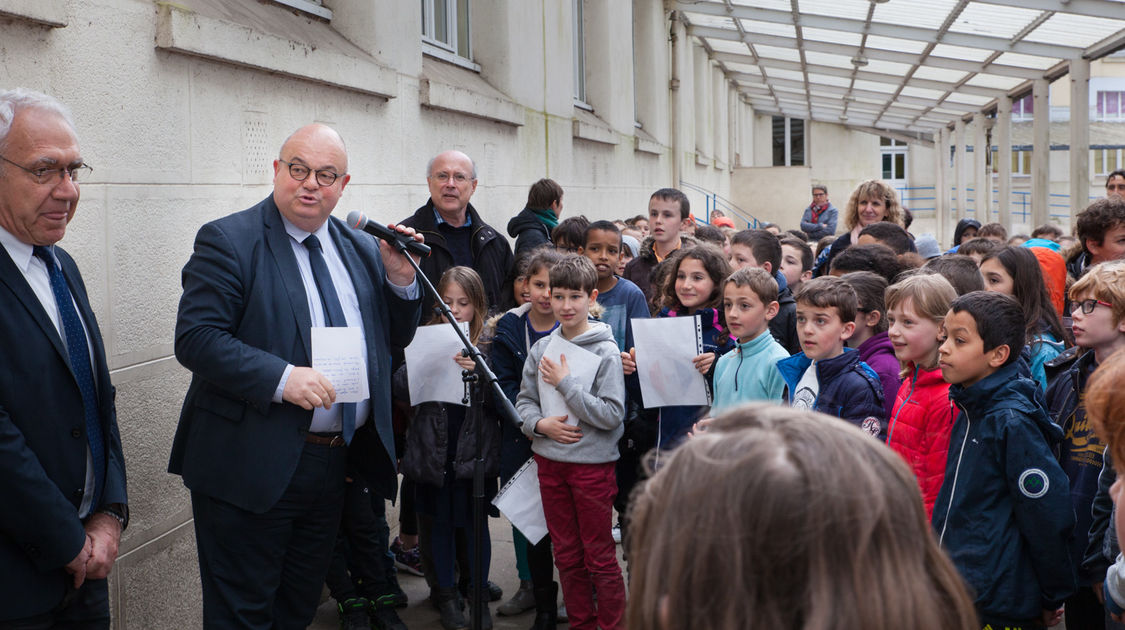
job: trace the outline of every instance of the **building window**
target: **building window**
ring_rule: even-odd
[[[906,157],[908,145],[904,142],[885,137],[880,137],[882,173],[882,179],[889,181],[906,180]]]
[[[1096,119],[1102,121],[1110,120],[1115,121],[1125,120],[1125,91],[1098,91],[1096,101]]]
[[[585,48],[583,16],[583,0],[572,0],[573,10],[573,83],[575,104],[587,109],[593,109],[586,103],[585,60]]]
[[[1030,94],[1017,101],[1013,101],[1012,116],[1012,121],[1029,121],[1033,119],[1034,110],[1033,103],[1033,96]]]
[[[471,43],[469,17],[469,0],[421,0],[422,12],[422,37],[424,45],[424,52],[463,65],[469,65],[479,70],[471,61]]]
[[[1021,150],[1013,148],[1011,155],[1011,174],[1014,176],[1030,176],[1031,172],[1031,167],[1032,149]],[[991,173],[999,173],[998,164],[999,162],[998,151],[994,150],[991,153]]]
[[[274,3],[299,10],[303,12],[326,20],[331,21],[333,15],[331,10],[323,6],[322,0],[273,0]]]
[[[805,166],[805,120],[779,116],[773,116],[772,121],[772,132],[773,166]]]
[[[1114,171],[1123,168],[1125,164],[1123,160],[1125,148],[1110,148],[1094,149],[1091,151],[1092,161],[1092,174],[1096,176],[1105,176]]]

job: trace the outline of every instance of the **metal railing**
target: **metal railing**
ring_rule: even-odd
[[[681,188],[695,192],[703,195],[705,199],[705,211],[702,219],[696,214],[697,223],[711,224],[711,212],[717,208],[722,211],[724,215],[735,221],[737,228],[739,221],[744,222],[747,228],[756,228],[765,223],[736,205],[732,202],[714,192],[682,180],[679,184]]]
[[[934,186],[923,186],[919,187],[900,187],[896,188],[904,206],[908,207],[915,216],[933,213],[936,209],[936,204],[928,207],[920,207],[912,204],[913,201],[936,201],[936,190]],[[1025,223],[1030,219],[1031,210],[1030,191],[1012,191],[1009,205],[1011,218]],[[1070,194],[1049,193],[1050,201],[1048,207],[1054,209],[1062,209],[1063,211],[1049,213],[1049,219],[1069,219],[1071,206],[1069,202]],[[974,187],[966,187],[966,209],[964,216],[978,219]],[[956,208],[956,186],[949,188],[948,205],[951,210]],[[990,208],[981,222],[990,222],[999,217],[999,209]],[[913,191],[929,191],[930,196],[921,196]],[[992,188],[994,198],[999,197],[999,189]],[[1099,197],[1089,196],[1087,200],[1092,201]]]

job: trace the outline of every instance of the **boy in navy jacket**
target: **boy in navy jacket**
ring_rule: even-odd
[[[1051,422],[1037,397],[1038,384],[1021,375],[1017,359],[1024,344],[1023,311],[1015,300],[999,293],[973,292],[954,300],[943,324],[944,341],[938,351],[943,378],[951,384],[950,399],[961,411],[954,424],[944,483],[936,500],[932,519],[940,540],[976,597],[975,604],[983,626],[1015,628],[1053,626],[1061,619],[1063,602],[1075,592],[1076,577],[1068,546],[1076,522],[1070,500],[1068,479],[1054,457],[1053,449],[1063,437],[1060,428]]]

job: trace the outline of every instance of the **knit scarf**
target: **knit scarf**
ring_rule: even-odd
[[[536,208],[531,208],[532,211],[539,220],[551,230],[558,226],[559,221],[553,210],[549,208],[542,209]]]

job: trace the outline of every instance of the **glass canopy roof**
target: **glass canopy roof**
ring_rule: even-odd
[[[992,109],[1003,94],[1018,99],[1029,92],[1034,79],[1054,80],[1066,74],[1070,59],[1097,59],[1125,47],[1125,0],[683,0],[672,4],[696,41],[700,42],[757,113],[790,116],[924,136],[976,111]]]

